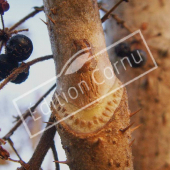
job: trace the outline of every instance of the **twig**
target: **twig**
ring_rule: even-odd
[[[20,163],[22,167],[23,165],[24,169],[24,170],[28,170],[29,169],[29,165],[24,162],[25,161],[20,160],[16,160],[9,158],[8,159],[9,161],[17,163]]]
[[[56,84],[54,84],[43,96],[39,99],[33,107],[31,107],[31,109],[26,111],[23,115],[24,116],[22,116],[24,120],[29,116],[30,116],[30,111],[34,112],[36,108],[44,99],[56,86]],[[11,136],[17,129],[22,123],[21,117],[16,124],[3,138],[4,140],[8,140]]]
[[[17,122],[20,118],[20,116],[13,116],[15,115],[11,116],[15,119],[12,123],[13,123]]]
[[[126,0],[121,0],[116,4],[103,16],[101,20],[102,22],[102,23],[106,21],[109,17],[112,12],[124,1]]]
[[[10,34],[16,34],[20,32],[27,31],[29,31],[29,29],[22,29],[20,30],[15,30],[10,32]]]
[[[1,13],[1,19],[3,31],[5,30],[4,19],[3,20],[3,15]]]
[[[124,28],[127,29],[131,34],[133,32],[122,19],[120,19],[117,15],[113,14],[110,14],[112,18],[114,18],[117,22],[119,24]],[[101,10],[107,13],[110,12],[108,10],[102,7],[100,7]]]
[[[120,25],[121,25],[121,27],[126,29],[129,33],[132,33],[135,32],[131,29],[130,28],[126,23],[125,21],[120,18],[116,15],[114,14],[110,14],[111,17],[116,20],[117,24]],[[131,42],[140,43],[141,43],[141,38],[140,38],[136,35],[134,36],[133,37],[133,41]],[[109,11],[104,8],[100,6],[100,9],[105,12],[107,13]]]
[[[29,69],[30,66],[42,61],[50,59],[54,58],[53,57],[52,55],[48,55],[48,56],[41,57],[33,60],[27,63],[22,63],[21,66],[16,69],[0,84],[0,90],[9,82],[14,79],[17,75]]]
[[[57,150],[56,149],[54,139],[53,142],[51,146],[52,152],[53,152],[54,160],[57,161],[58,161],[58,157]],[[56,162],[55,161],[56,170],[60,170],[60,167],[58,163]]]
[[[14,146],[14,144],[12,140],[10,139],[12,138],[9,138],[7,139],[10,145],[20,160],[22,160],[19,154]]]
[[[56,84],[54,84],[41,98],[39,100],[30,110],[32,111],[30,112],[34,112],[34,111],[36,108],[44,99],[56,86]]]
[[[15,160],[10,158],[8,158],[9,161],[17,163],[21,163],[20,162],[19,160]]]
[[[37,10],[39,9],[43,9],[43,6],[42,6],[38,8],[34,8],[34,11],[29,14],[23,18],[19,21],[9,28],[9,31],[12,31],[13,30],[20,25],[30,18],[35,16],[37,14],[43,10]]]
[[[12,137],[12,135],[22,123],[22,122],[21,118],[12,129],[2,138],[5,140],[7,140],[11,135]],[[25,114],[22,115],[24,116],[22,116],[24,120],[30,115],[30,111],[29,110],[27,111],[26,112]]]
[[[0,145],[5,145],[7,143],[2,139],[0,137]]]
[[[35,150],[33,155],[30,160],[30,161],[26,164],[30,166],[29,170],[38,170],[40,168],[45,156],[47,153],[53,142],[54,137],[56,132],[56,130],[55,126],[54,126],[50,128],[45,131],[42,136]],[[51,117],[49,120],[49,122],[55,121],[53,120],[55,119]],[[18,170],[24,170],[24,169],[23,165],[22,167],[18,168]],[[49,126],[51,125],[47,125],[46,128]]]

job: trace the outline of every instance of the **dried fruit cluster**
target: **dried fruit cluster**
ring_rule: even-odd
[[[19,62],[21,62],[29,58],[33,50],[33,46],[32,42],[28,37],[24,35],[19,34],[14,36],[7,42],[6,49],[6,54],[1,54],[0,57],[0,81],[7,77],[13,70],[17,68],[20,64]],[[29,69],[27,72],[23,72],[16,76],[15,75],[15,79],[10,82],[12,82],[18,84],[19,84],[23,82],[27,79],[29,74]]]

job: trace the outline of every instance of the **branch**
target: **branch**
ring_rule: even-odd
[[[53,152],[54,160],[57,161],[58,161],[58,157],[57,150],[56,149],[54,139],[53,142],[51,146],[52,152]],[[60,168],[59,163],[55,162],[56,170],[60,170]]]
[[[19,154],[14,146],[14,144],[12,140],[10,139],[12,138],[8,138],[8,141],[10,145],[20,160],[22,160]]]
[[[29,67],[37,63],[45,60],[52,59],[53,57],[52,55],[48,55],[48,56],[41,57],[33,60],[27,63],[22,63],[21,66],[16,69],[0,84],[0,90],[9,82],[17,77],[17,75],[29,69]]]
[[[16,34],[20,32],[27,31],[29,31],[29,29],[21,29],[19,30],[15,30],[10,32],[10,34]]]
[[[30,117],[30,111],[33,112],[34,112],[36,108],[44,99],[56,86],[56,84],[54,84],[42,97],[38,100],[34,106],[29,109],[31,110],[27,110],[26,113],[24,113],[22,117],[23,117],[24,121],[29,115]],[[22,123],[21,117],[16,124],[3,138],[4,140],[8,140],[17,129]]]
[[[10,158],[6,159],[12,162],[18,163],[22,164],[20,165],[24,167],[24,170],[28,170],[29,169],[29,165],[27,164],[21,160],[15,160]]]
[[[34,8],[35,10],[23,18],[19,21],[9,28],[9,31],[12,31],[13,30],[20,25],[30,18],[35,16],[37,14],[43,10],[43,6],[36,8]]]
[[[101,18],[102,23],[106,21],[109,17],[112,12],[124,1],[126,0],[120,0],[117,4],[112,7],[102,18],[102,20]]]
[[[2,138],[5,140],[9,140],[7,139],[13,135],[13,134],[18,128],[22,123],[22,121],[23,120],[19,119],[15,126]],[[26,113],[24,113],[22,117],[23,117],[24,121],[30,114],[29,110],[28,112],[27,110]]]
[[[22,164],[20,165],[22,166],[26,169],[30,168],[29,167],[29,165],[28,165],[20,159],[21,160],[15,160],[10,158],[10,155],[8,151],[6,150],[0,145],[0,159],[5,160],[11,161],[14,162]],[[11,140],[10,142],[13,147],[13,143]]]
[[[133,32],[127,25],[125,22],[126,21],[124,21],[118,17],[118,16],[114,14],[110,14],[112,18],[114,18],[117,22],[119,24],[124,28],[127,29],[131,34]],[[105,12],[107,13],[110,12],[106,9],[100,6],[100,9]]]
[[[54,137],[56,132],[56,127],[54,126],[50,128],[44,132],[39,142],[33,155],[27,165],[28,165],[31,167],[27,170],[39,170],[39,168],[40,168],[45,156],[47,153],[50,147],[52,146]],[[49,120],[49,122],[54,122],[54,118],[52,116]],[[24,170],[24,167],[21,167],[16,170]],[[47,124],[46,128],[52,125]]]

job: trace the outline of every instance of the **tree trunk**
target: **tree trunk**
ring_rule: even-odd
[[[169,152],[170,144],[170,137],[169,133],[170,123],[170,117],[168,113],[170,112],[169,99],[170,93],[169,86],[170,88],[169,76],[170,64],[169,59],[170,25],[170,21],[168,16],[170,15],[170,1],[158,0],[140,1],[136,0],[132,0],[127,4],[122,4],[115,12],[121,19],[125,20],[126,24],[133,30],[141,29],[142,32],[146,40],[159,67],[154,71],[127,86],[130,108],[132,111],[137,109],[142,108],[141,113],[137,115],[132,119],[139,124],[143,123],[143,126],[133,133],[136,140],[133,146],[134,164],[134,170],[162,170],[169,169],[170,159],[170,150]],[[107,40],[108,44],[115,42],[123,37],[129,33],[126,30],[119,27],[115,21],[108,21],[106,25]],[[137,69],[127,71],[126,75],[129,74],[129,76],[134,76],[143,72],[142,67]],[[117,1],[104,0],[103,2],[108,4],[109,7],[113,6]],[[149,64],[152,62],[148,60],[145,67],[149,68]],[[120,79],[125,80],[128,78],[123,76]],[[143,48],[142,45],[138,45],[138,48]]]
[[[52,111],[55,116],[57,121],[65,119],[58,124],[57,125],[58,131],[61,137],[63,148],[65,149],[67,157],[67,163],[71,170],[113,170],[117,169],[124,170],[133,170],[131,149],[130,142],[131,136],[129,128],[130,119],[126,93],[125,88],[120,88],[121,82],[114,76],[113,69],[109,60],[107,52],[98,53],[105,48],[105,41],[99,13],[98,5],[96,0],[44,0],[44,5],[48,23],[48,27],[56,68],[56,75],[60,75],[57,81],[57,88],[51,106]],[[100,98],[114,90],[116,91],[104,98]],[[77,63],[75,65],[69,64],[65,66],[68,60],[73,63]],[[76,58],[73,62],[72,56],[76,55],[77,54]],[[82,109],[77,114],[71,115],[80,109]],[[87,58],[86,62],[84,62],[84,58]]]

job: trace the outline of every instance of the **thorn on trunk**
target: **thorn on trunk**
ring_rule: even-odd
[[[97,144],[103,144],[104,143],[104,139],[101,137],[99,137],[97,141]]]
[[[63,164],[67,164],[67,165],[71,162],[67,160],[65,161],[52,161],[54,162]]]
[[[55,24],[55,22],[51,17],[47,15],[47,16],[52,23]]]
[[[133,144],[135,140],[135,139],[131,141],[129,145],[130,148]]]
[[[142,110],[143,109],[140,109],[130,114],[130,117],[134,116],[135,114]]]
[[[43,23],[47,25],[47,21],[46,23],[43,19],[40,18],[40,19]]]
[[[134,122],[130,124],[130,125],[123,129],[120,129],[120,131],[124,133],[125,132],[134,124]]]
[[[132,129],[131,128],[131,132],[132,132],[139,128],[142,124],[141,124],[137,126]]]

